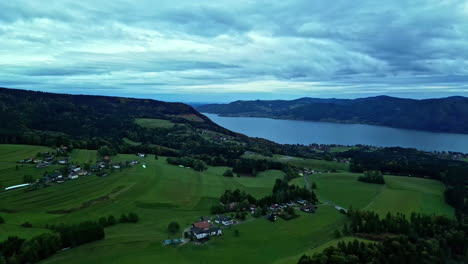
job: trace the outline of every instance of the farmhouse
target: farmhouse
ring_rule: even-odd
[[[79,177],[80,176],[84,176],[88,174],[89,173],[85,170],[81,170],[77,173]]]
[[[43,168],[48,167],[52,164],[48,162],[40,162],[37,166],[36,164],[36,168]]]
[[[221,224],[226,226],[234,224],[234,221],[230,218],[224,215],[220,215],[222,216],[218,216],[215,220],[216,223]]]
[[[206,221],[201,221],[199,222],[193,223],[191,231],[193,235],[198,240],[208,239],[211,235],[212,236],[218,235],[218,236],[222,235],[222,230],[218,227],[213,227],[210,222]]]
[[[61,172],[57,171],[53,173],[46,176],[52,181],[56,181],[63,178],[63,176]]]
[[[204,229],[209,229],[211,227],[211,223],[207,221],[199,221],[201,222],[197,222],[192,224],[193,228]]]
[[[219,227],[213,227],[206,229],[202,229],[194,227],[193,229],[192,227],[192,233],[196,238],[197,240],[201,240],[206,239],[212,236],[220,236],[224,233],[222,231]]]
[[[277,219],[276,214],[275,216],[272,212],[271,214],[267,216],[267,219],[272,222],[275,222]]]
[[[78,179],[79,176],[76,172],[72,171],[68,176],[69,179]]]
[[[315,213],[316,209],[317,211],[317,206],[310,204],[308,205],[306,205],[302,206],[300,210],[307,213]]]

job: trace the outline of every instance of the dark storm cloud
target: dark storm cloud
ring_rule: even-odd
[[[29,83],[36,89],[71,92],[78,91],[99,90],[130,94],[180,94],[227,93],[259,95],[269,93],[318,96],[358,96],[373,93],[389,94],[439,93],[455,93],[466,94],[468,70],[468,0],[398,0],[385,2],[372,0],[351,1],[347,0],[241,1],[132,1],[126,0],[106,1],[47,1],[19,0],[0,2],[0,27],[0,86],[27,88]]]

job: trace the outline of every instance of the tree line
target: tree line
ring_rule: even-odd
[[[47,225],[45,226],[53,232],[45,233],[34,237],[30,239],[24,239],[14,236],[9,237],[4,241],[0,243],[0,264],[11,264],[36,263],[51,256],[57,252],[65,248],[76,247],[88,243],[104,239],[105,235],[104,228],[110,226],[115,225],[117,222],[122,223],[135,223],[139,221],[139,216],[135,213],[130,213],[126,214],[122,214],[118,220],[113,216],[102,217],[97,221],[87,221],[76,224],[69,224]]]
[[[342,263],[402,263],[465,263],[468,259],[468,225],[466,219],[452,219],[442,216],[431,216],[413,213],[408,220],[403,214],[393,215],[389,213],[382,219],[375,212],[355,210],[351,209],[348,213],[350,224],[343,227],[343,234],[361,236],[379,240],[380,243],[361,242],[357,240],[347,243],[341,242],[335,247],[329,247],[322,252],[313,256],[302,256],[298,263],[303,264]]]
[[[305,200],[315,204],[318,200],[314,192],[307,189],[307,188],[294,185],[289,185],[287,180],[277,179],[275,182],[271,195],[264,196],[260,199],[257,199],[246,192],[238,189],[234,190],[226,190],[220,197],[220,204],[211,207],[211,214],[218,214],[227,212],[231,212],[239,210],[248,209],[250,205],[254,205],[260,208],[266,208],[275,203],[279,204],[297,200]]]

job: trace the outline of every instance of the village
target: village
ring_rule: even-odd
[[[34,165],[37,169],[50,167],[54,165],[58,165],[61,167],[51,172],[46,171],[42,177],[33,181],[29,179],[22,184],[6,187],[5,190],[12,190],[25,187],[29,187],[29,190],[33,190],[40,187],[46,187],[53,183],[60,184],[66,181],[74,180],[84,176],[95,175],[104,178],[116,170],[120,170],[134,166],[140,163],[137,160],[114,162],[110,156],[104,156],[93,164],[87,163],[80,165],[72,162],[71,160],[70,153],[67,147],[58,147],[55,152],[47,152],[37,153],[35,157],[24,159],[16,163],[25,165],[28,164]],[[144,153],[136,153],[137,157],[144,158],[148,155]],[[145,164],[141,165],[146,168]]]

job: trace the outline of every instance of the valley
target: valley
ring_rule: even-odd
[[[280,219],[273,223],[262,218],[226,228],[223,236],[216,237],[201,245],[189,243],[179,246],[163,246],[162,241],[168,238],[177,238],[183,235],[168,235],[167,226],[171,221],[177,221],[183,227],[189,226],[203,216],[209,216],[211,207],[225,190],[239,188],[259,198],[270,193],[276,179],[284,177],[283,171],[273,170],[262,171],[255,177],[224,177],[223,173],[227,167],[208,166],[208,170],[200,172],[168,164],[165,157],[160,156],[157,160],[152,154],[143,159],[133,154],[117,154],[112,160],[138,160],[140,164],[121,171],[117,170],[106,177],[89,175],[33,191],[26,192],[22,189],[10,191],[0,191],[0,214],[5,220],[6,224],[0,224],[0,241],[12,236],[28,238],[48,231],[46,225],[62,223],[76,223],[109,215],[118,215],[128,212],[135,212],[141,217],[137,224],[121,224],[105,229],[106,239],[57,253],[42,263],[145,263],[149,261],[187,263],[214,262],[221,257],[225,263],[236,263],[240,261],[247,263],[293,263],[304,253],[343,239],[335,240],[334,232],[341,229],[347,218],[326,202],[332,202],[348,208],[372,209],[383,215],[389,212],[441,214],[453,217],[453,209],[443,202],[443,188],[442,183],[427,179],[391,176],[385,176],[387,183],[383,186],[358,182],[356,173],[350,173],[349,168],[339,163],[331,161],[276,157],[272,158],[284,162],[292,162],[316,170],[336,169],[337,173],[322,173],[307,176],[311,182],[317,182],[316,192],[320,201],[317,212],[313,214],[299,213],[300,217],[287,221]],[[15,169],[17,161],[36,154],[41,151],[47,151],[47,147],[21,145],[0,145],[0,182],[3,187],[21,183],[24,174],[32,174],[36,178],[41,177],[44,169],[29,168],[28,164]],[[74,149],[71,154],[71,162],[81,163],[98,160],[97,151]],[[90,206],[65,214],[51,214],[46,212],[55,210],[75,208],[88,201],[109,194],[111,198],[94,203]],[[294,178],[290,183],[302,186],[306,183],[302,177]],[[21,227],[24,221],[29,221],[33,228]]]

